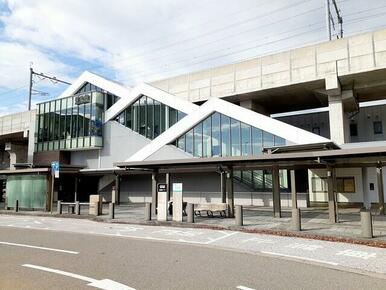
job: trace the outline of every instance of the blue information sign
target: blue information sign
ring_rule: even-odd
[[[59,165],[59,161],[52,161],[51,164],[51,171],[53,176],[54,174],[55,178],[59,178],[59,171],[60,167]]]

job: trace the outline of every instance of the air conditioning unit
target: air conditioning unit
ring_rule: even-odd
[[[6,142],[8,143],[5,143],[5,151],[10,151],[12,147],[10,142]]]

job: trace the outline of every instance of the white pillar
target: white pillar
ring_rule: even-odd
[[[330,135],[330,139],[338,144],[343,144],[348,142],[348,120],[345,114],[344,109],[343,101],[341,95],[335,96],[328,96],[329,108],[329,113]]]

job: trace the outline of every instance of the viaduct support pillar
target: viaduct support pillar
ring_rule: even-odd
[[[385,215],[385,208],[384,203],[385,205],[384,194],[384,190],[383,173],[383,169],[382,164],[379,164],[378,168],[377,166],[377,179],[378,195],[378,199],[379,203],[378,204],[379,214],[381,215]]]
[[[281,207],[280,188],[279,171],[279,167],[277,166],[273,166],[272,169],[272,181],[273,201],[273,214],[275,218],[281,218]]]

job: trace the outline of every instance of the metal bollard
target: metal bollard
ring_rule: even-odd
[[[150,221],[151,219],[151,203],[146,203],[145,206],[145,221]]]
[[[362,209],[360,213],[361,219],[361,236],[364,238],[373,238],[373,230],[372,219],[371,210],[366,209]]]
[[[57,214],[62,214],[62,207],[61,200],[58,200],[57,205]]]
[[[240,205],[236,205],[235,208],[235,222],[237,226],[243,226],[243,207]]]
[[[187,206],[187,222],[190,223],[194,223],[194,204],[190,203],[188,203]]]
[[[299,208],[295,208],[293,209],[292,210],[291,228],[294,231],[301,231],[301,212]]]
[[[109,219],[114,219],[115,215],[115,204],[111,202],[110,204],[109,202]]]
[[[80,205],[79,201],[76,201],[75,206],[75,213],[76,215],[80,215]]]
[[[19,211],[19,202],[17,199],[15,202],[15,206],[14,211],[17,212]]]

